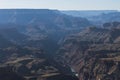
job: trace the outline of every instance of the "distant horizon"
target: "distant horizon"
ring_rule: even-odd
[[[0,8],[0,10],[21,10],[19,9],[24,10],[33,10],[31,9],[36,10],[46,10],[44,9],[48,10],[46,9],[50,10],[54,10],[67,11],[120,11],[120,10],[114,9],[110,9],[112,10],[108,9],[98,9],[100,10],[96,9],[97,10],[93,9],[87,9],[89,10],[85,9],[87,10],[78,9],[80,10],[76,9],[77,10],[71,9],[56,9],[44,8]]]
[[[91,0],[93,1],[89,0],[0,0],[0,9],[45,9],[60,10],[120,10],[120,1],[110,0]]]

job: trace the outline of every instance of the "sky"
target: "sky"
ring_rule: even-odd
[[[1,9],[5,9],[8,8],[6,9],[15,8],[13,9],[20,8],[32,9],[30,8],[35,9],[51,9],[66,10],[120,10],[120,0],[0,0],[0,7]]]

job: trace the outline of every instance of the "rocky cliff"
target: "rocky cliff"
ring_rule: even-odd
[[[75,71],[75,73],[79,75],[79,80],[119,80],[120,78],[120,58],[120,29],[118,28],[116,28],[116,26],[112,26],[112,28],[98,28],[94,27],[87,29],[83,31],[78,34],[74,35],[72,35],[66,39],[60,50],[58,51],[57,55],[59,55],[58,59],[57,57],[58,62],[60,61],[62,66],[63,65],[66,64],[72,67]],[[113,24],[112,22],[111,24]],[[118,27],[118,24],[117,26]]]

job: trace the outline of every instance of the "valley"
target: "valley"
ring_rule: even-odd
[[[120,15],[118,11],[101,11],[95,12],[93,11],[89,17],[85,15],[79,16],[75,16],[73,13],[72,16],[68,14],[58,10],[40,9],[0,9],[0,79],[5,80],[61,80],[119,80],[120,78],[119,76],[120,70],[120,22],[119,18],[116,18]],[[7,76],[8,78],[4,77]]]

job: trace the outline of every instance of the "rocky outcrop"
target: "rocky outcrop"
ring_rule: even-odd
[[[6,71],[0,71],[0,78],[4,80],[9,80],[7,79],[13,80],[11,79],[15,80],[19,80],[17,78],[20,76],[26,79],[27,80],[45,80],[50,78],[51,79],[58,79],[62,77],[60,76],[64,76],[63,78],[67,76],[71,76],[71,77],[73,76],[71,71],[69,67],[67,66],[62,67],[64,66],[62,66],[54,60],[47,54],[42,50],[40,49],[28,47],[22,47],[24,48],[18,47],[15,46],[15,47],[0,48],[0,70],[4,69]],[[67,78],[64,79],[66,80],[70,79],[69,77]],[[14,75],[19,75],[18,77],[16,76],[14,78]],[[8,77],[6,78],[5,79],[5,74]],[[20,79],[22,80],[21,77]],[[71,80],[73,80],[72,78]]]
[[[93,27],[85,30],[79,33],[80,34],[73,35],[67,38],[64,43],[60,49],[57,54],[58,56],[57,60],[59,61],[57,62],[61,62],[61,65],[65,65],[66,64],[70,66],[74,69],[77,74],[79,74],[79,80],[118,80],[120,79],[119,75],[120,71],[120,51],[120,42],[119,44],[120,38],[120,29],[117,28],[116,29],[114,25],[114,29],[103,28],[99,28]]]

